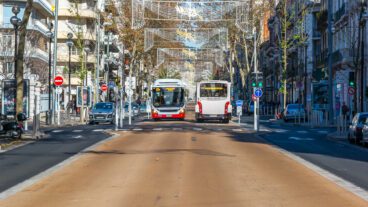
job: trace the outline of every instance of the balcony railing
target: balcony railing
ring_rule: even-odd
[[[36,19],[33,19],[29,21],[27,26],[27,30],[32,30],[37,31],[41,33],[46,36],[47,36],[48,29],[46,25],[42,22],[41,21]],[[12,29],[14,28],[12,24],[7,22],[0,22],[0,29]]]
[[[34,48],[30,49],[26,49],[24,56],[27,58],[36,59],[38,59],[44,62],[48,62],[48,54],[47,52],[42,50],[38,48]],[[14,52],[13,48],[9,49],[10,48],[6,49],[0,50],[0,57],[6,57],[10,58],[14,56]]]
[[[340,20],[342,16],[344,16],[346,14],[346,10],[345,3],[343,3],[339,10],[336,12],[335,11],[334,17],[334,21],[336,22]]]

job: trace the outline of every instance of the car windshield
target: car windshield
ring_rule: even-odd
[[[358,123],[361,123],[368,124],[368,115],[366,114],[362,115],[359,117]]]
[[[94,107],[94,109],[112,109],[113,108],[113,104],[109,103],[97,103]]]

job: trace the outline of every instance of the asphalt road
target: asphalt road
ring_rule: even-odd
[[[325,128],[319,128],[311,129],[307,127],[293,126],[291,125],[287,126],[272,122],[267,122],[263,119],[262,123],[263,129],[269,129],[270,132],[263,132],[262,137],[266,139],[269,142],[283,149],[293,153],[314,164],[368,191],[368,177],[366,173],[368,170],[368,149],[361,146],[350,144],[346,141],[341,141],[331,140],[327,138],[327,134],[333,132],[333,129]]]
[[[49,138],[40,140],[4,153],[0,153],[0,192],[1,192],[42,172],[49,168],[78,153],[82,150],[110,136],[100,130],[110,128],[113,126],[105,125],[99,125],[97,126],[83,126],[64,128],[48,132]]]
[[[128,130],[120,132],[120,136],[82,154],[77,160],[20,192],[0,202],[0,206],[51,206],[101,206],[213,206],[281,207],[310,206],[353,207],[368,206],[367,202],[349,192],[286,156],[247,130],[241,128],[233,123],[228,125],[216,123],[210,123],[198,124],[191,121],[181,122],[166,121],[156,122],[146,122],[138,124]],[[69,154],[70,150],[63,150],[63,154]]]

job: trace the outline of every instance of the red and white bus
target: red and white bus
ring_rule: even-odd
[[[175,79],[157,79],[152,87],[152,101],[151,99],[152,107],[152,118],[156,121],[162,119],[174,119],[185,120],[185,84],[181,80]]]

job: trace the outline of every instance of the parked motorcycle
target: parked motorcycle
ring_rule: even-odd
[[[16,120],[22,121],[21,122],[26,120],[26,118],[24,114],[19,114],[17,115],[17,119],[18,120],[10,119],[5,115],[0,115],[0,136],[3,137],[9,137],[15,139],[20,139],[22,135],[24,132],[23,124],[20,123]]]

